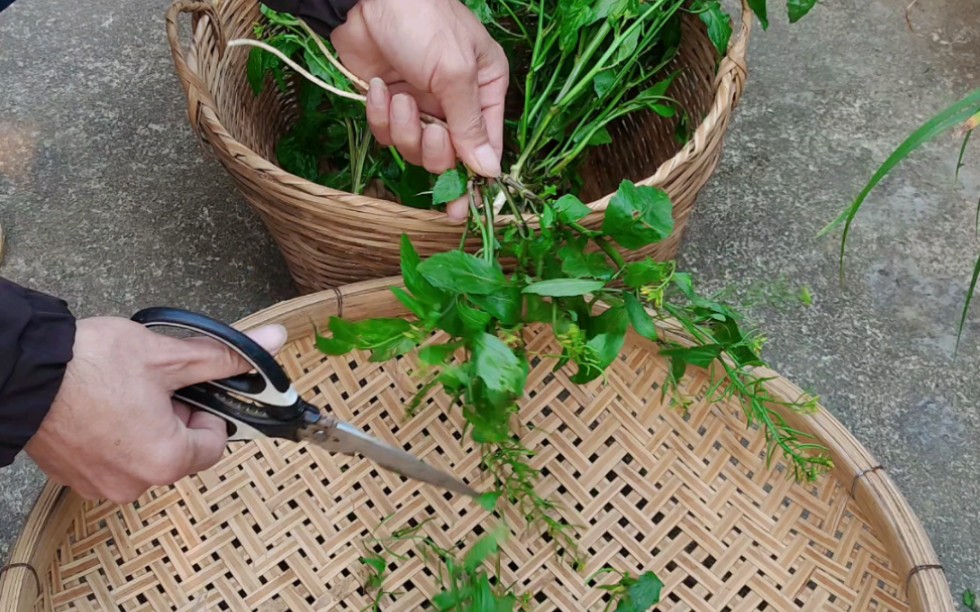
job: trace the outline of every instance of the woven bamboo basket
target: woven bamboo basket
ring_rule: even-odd
[[[443,213],[406,207],[393,202],[333,190],[289,174],[274,164],[277,139],[295,118],[295,99],[272,86],[255,98],[246,80],[247,51],[224,48],[227,40],[252,36],[252,26],[260,16],[257,0],[175,1],[167,14],[167,29],[175,66],[187,97],[189,122],[230,175],[244,197],[263,220],[283,254],[295,283],[303,293],[399,274],[399,241],[402,234],[409,235],[423,257],[458,247],[463,225],[448,221]],[[624,178],[665,189],[674,200],[675,235],[655,246],[630,254],[632,258],[672,259],[676,254],[687,219],[698,195],[719,161],[732,110],[740,96],[746,75],[745,58],[751,22],[743,5],[743,19],[721,64],[699,17],[685,14],[680,52],[670,70],[684,69],[669,92],[690,114],[696,132],[683,148],[675,139],[673,124],[651,113],[632,114],[610,130],[615,143],[601,148],[584,164],[585,197],[595,212],[583,222],[590,229],[598,228],[610,195]],[[193,13],[188,49],[184,50],[178,25],[180,13]],[[500,216],[499,223],[510,223],[509,216]]]
[[[653,570],[666,583],[660,611],[820,610],[953,612],[952,600],[943,571],[922,526],[884,470],[832,416],[821,410],[812,415],[784,414],[790,425],[813,435],[830,449],[836,468],[813,485],[788,480],[784,463],[765,469],[763,434],[745,427],[738,405],[704,403],[709,373],[691,369],[685,391],[695,401],[686,415],[665,405],[658,390],[668,369],[652,342],[631,336],[605,382],[580,387],[545,363],[532,369],[522,419],[537,426],[526,433],[524,443],[539,452],[532,462],[545,473],[538,492],[565,505],[564,519],[582,526],[579,545],[589,562],[579,575],[537,534],[511,538],[503,544],[503,580],[533,595],[533,610],[602,610],[602,591],[585,584],[585,576],[605,566],[635,573]],[[359,610],[372,603],[364,588],[365,569],[358,561],[385,518],[390,531],[428,519],[425,532],[444,548],[464,539],[472,542],[474,529],[488,517],[469,501],[393,475],[365,460],[329,455],[300,444],[261,441],[235,446],[214,469],[148,493],[133,506],[86,502],[54,484],[44,490],[0,578],[0,607],[4,610],[307,610]],[[460,438],[461,418],[439,394],[412,420],[404,420],[406,404],[418,387],[413,358],[374,364],[366,356],[327,358],[316,350],[311,330],[335,314],[352,318],[406,315],[383,281],[371,281],[282,303],[239,322],[241,330],[276,321],[288,327],[291,341],[279,356],[302,396],[480,487],[479,450]],[[436,577],[420,558],[412,556],[394,566],[384,586],[403,594],[382,609],[418,610],[439,590]],[[798,398],[800,389],[768,371],[772,396],[785,402]],[[553,339],[541,328],[530,328],[533,350],[554,352]]]

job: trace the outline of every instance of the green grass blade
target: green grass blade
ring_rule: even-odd
[[[819,232],[818,236],[824,236],[844,221],[845,225],[841,241],[840,256],[841,275],[843,275],[846,241],[853,221],[868,195],[894,168],[915,150],[940,134],[962,123],[980,110],[980,89],[977,89],[958,102],[950,106],[925,123],[902,143],[885,161],[877,170],[853,203],[834,220]]]
[[[956,169],[955,174],[955,179],[958,180],[959,176],[959,171],[964,165],[963,159],[965,154],[965,151],[973,131],[973,129],[968,129],[965,134],[961,145],[957,161]]]
[[[980,235],[980,198],[978,198],[976,213],[975,220],[975,237]]]
[[[954,354],[957,352],[969,309],[978,280],[980,276],[980,256],[978,256],[974,269],[971,281],[966,297],[958,329],[956,345],[954,350]]]

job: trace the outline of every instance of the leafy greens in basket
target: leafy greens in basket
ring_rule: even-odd
[[[699,16],[720,56],[727,50],[732,31],[731,19],[718,0],[471,0],[465,1],[507,53],[513,70],[505,134],[505,166],[512,178],[537,191],[552,189],[577,195],[581,187],[578,169],[592,148],[613,143],[609,126],[634,113],[654,113],[673,123],[676,137],[682,142],[687,138],[691,120],[679,103],[668,95],[671,83],[680,75],[668,67],[677,54],[682,34],[679,20],[686,11]],[[412,207],[431,208],[429,194],[437,179],[423,169],[407,163],[393,148],[382,147],[373,140],[359,102],[325,95],[323,90],[302,79],[296,83],[297,117],[290,131],[279,140],[275,154],[281,167],[298,176],[342,191],[390,198]],[[256,37],[331,86],[350,92],[354,84],[320,51],[316,36],[295,18],[263,8],[264,22],[255,27]],[[261,93],[267,85],[267,75],[285,93],[291,85],[282,58],[257,47],[251,51],[247,74],[254,92]],[[813,6],[813,0],[790,2],[790,19],[796,21]],[[749,4],[764,26],[768,23],[765,0],[752,0]]]

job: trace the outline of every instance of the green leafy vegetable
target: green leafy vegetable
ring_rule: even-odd
[[[806,16],[816,4],[816,0],[787,0],[788,10],[788,14],[790,23],[794,23]]]
[[[417,268],[422,277],[435,287],[457,294],[489,295],[508,286],[508,281],[499,267],[462,251],[452,251],[435,255],[420,264]]]
[[[673,231],[672,203],[666,193],[661,189],[649,187],[638,187],[628,181],[624,181],[610,202],[603,222],[602,231],[607,234],[620,245],[628,249],[637,249],[647,244],[657,242],[669,236]]]
[[[697,0],[692,5],[692,11],[698,14],[707,27],[709,37],[720,55],[727,53],[728,47],[732,32],[731,17],[724,13],[718,0]],[[797,0],[789,0],[792,2]],[[805,2],[810,0],[802,0]]]
[[[466,193],[466,179],[464,174],[458,170],[451,170],[439,176],[433,190],[433,204],[444,204],[460,198]]]
[[[551,279],[530,284],[524,288],[523,292],[527,294],[534,294],[543,296],[558,297],[563,297],[578,296],[592,293],[602,288],[606,284],[602,281],[598,281],[583,279]]]

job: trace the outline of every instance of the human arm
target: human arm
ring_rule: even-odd
[[[64,301],[19,286],[0,277],[0,466],[8,466],[36,432],[47,413],[60,387],[67,365],[72,359],[76,325],[76,321]]]
[[[168,484],[213,465],[219,459],[227,441],[225,421],[208,413],[195,412],[171,399],[174,391],[186,385],[233,376],[251,369],[236,353],[213,341],[198,338],[180,340],[159,334],[124,318],[107,317],[76,320],[62,300],[32,291],[0,278],[0,466],[9,465],[23,448],[53,481],[70,487],[87,499],[105,498],[120,503],[134,500],[151,486]],[[273,325],[250,334],[266,349],[275,352],[285,342],[285,329]]]

